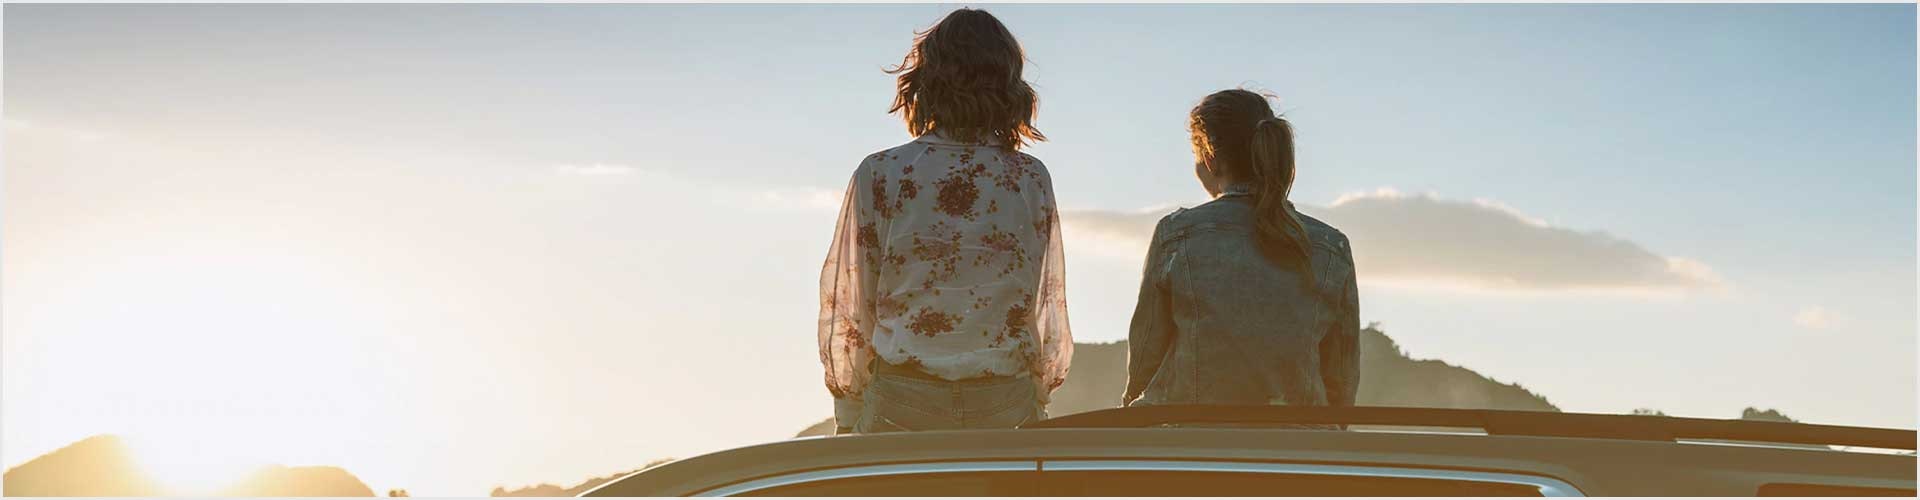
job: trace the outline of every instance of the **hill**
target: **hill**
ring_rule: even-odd
[[[135,461],[122,440],[114,435],[100,435],[87,438],[29,461],[6,471],[4,477],[4,495],[10,497],[30,496],[143,497],[173,495]],[[337,467],[288,467],[275,465],[259,469],[219,492],[218,496],[270,497],[329,497],[374,496],[373,491],[355,476]]]
[[[219,496],[246,497],[366,497],[375,496],[373,490],[355,476],[341,468],[328,466],[294,467],[272,465],[257,470],[219,493]]]
[[[1544,398],[1516,384],[1495,381],[1469,369],[1436,360],[1411,358],[1375,325],[1362,330],[1362,384],[1358,400],[1361,405],[1560,411]],[[116,436],[102,435],[82,440],[6,471],[4,496],[163,496],[168,494],[132,460],[124,444]],[[1048,413],[1057,416],[1118,406],[1125,381],[1127,346],[1125,341],[1099,344],[1077,343],[1072,374],[1066,384],[1056,392]],[[300,467],[266,466],[219,493],[223,496],[278,497],[331,496],[374,496],[373,491],[351,473],[336,467]],[[536,497],[573,496],[630,473],[668,462],[658,459],[634,470],[589,479],[569,487],[546,483],[513,489],[495,487],[490,496]],[[1752,420],[1795,421],[1774,409],[1745,408],[1740,418]],[[831,417],[801,430],[800,437],[830,434],[834,427]],[[1657,409],[1635,409],[1634,414],[1663,415]]]
[[[1435,360],[1412,358],[1374,324],[1361,330],[1361,386],[1357,404],[1369,406],[1389,406],[1554,411],[1560,410],[1543,397],[1516,384],[1499,382],[1466,368]],[[1066,383],[1054,393],[1048,412],[1052,417],[1119,406],[1126,379],[1127,341],[1109,343],[1076,343],[1071,372]],[[802,430],[798,436],[824,435],[832,432],[834,425],[830,418]]]
[[[556,485],[544,483],[538,485],[508,490],[503,487],[497,487],[493,489],[489,496],[496,497],[569,497],[576,496],[609,481],[620,478],[632,473],[666,463],[673,459],[661,459],[649,463],[637,469],[600,477],[596,477],[570,487],[563,487]]]
[[[157,483],[138,466],[119,437],[110,435],[100,435],[87,438],[29,461],[6,471],[3,479],[5,496],[86,496],[101,497],[124,496],[158,496],[164,493]]]
[[[1540,411],[1561,411],[1545,398],[1515,383],[1505,383],[1489,378],[1469,369],[1437,360],[1411,358],[1375,325],[1370,325],[1361,331],[1362,378],[1357,404],[1365,406],[1392,406]]]

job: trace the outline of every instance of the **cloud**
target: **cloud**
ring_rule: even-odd
[[[580,182],[625,184],[640,183],[696,195],[705,199],[759,209],[787,211],[837,212],[843,200],[844,190],[813,187],[776,186],[758,186],[731,181],[696,177],[673,171],[615,163],[554,164],[548,167],[553,174],[570,177],[597,178],[602,180]]]
[[[770,208],[827,211],[838,211],[844,199],[844,191],[819,188],[767,188],[746,191],[751,201],[760,206]]]
[[[109,138],[107,134],[94,131],[62,126],[52,126],[39,122],[23,119],[5,118],[0,120],[0,129],[10,134],[18,134],[25,137],[82,143],[96,142]],[[15,136],[9,135],[10,140]]]
[[[1633,242],[1598,231],[1582,231],[1557,226],[1490,199],[1461,200],[1384,189],[1344,195],[1325,207],[1301,205],[1300,210],[1338,227],[1351,238],[1362,281],[1372,285],[1423,288],[1520,292],[1601,292],[1664,293],[1721,288],[1723,284],[1708,265],[1688,258],[1656,254]],[[843,199],[843,190],[813,187],[743,185],[689,177],[677,173],[619,164],[595,163],[552,167],[557,174],[673,184],[706,199],[763,210],[824,213],[837,212]],[[1163,205],[1132,211],[1094,210],[1063,210],[1067,252],[1137,263],[1157,221],[1174,207]]]
[[[1793,318],[1793,323],[1800,327],[1812,330],[1826,330],[1837,326],[1844,320],[1839,314],[1822,306],[1815,305],[1802,308]]]
[[[558,172],[569,175],[594,176],[611,176],[630,175],[640,171],[637,167],[626,165],[594,163],[596,164],[574,164],[558,165],[553,168]]]
[[[1447,200],[1432,194],[1409,195],[1388,188],[1342,196],[1326,207],[1299,205],[1300,211],[1340,228],[1352,241],[1361,280],[1376,285],[1534,292],[1590,291],[1603,292],[1665,292],[1720,288],[1722,284],[1708,265],[1691,259],[1657,254],[1633,242],[1598,231],[1583,231],[1555,226],[1493,200]],[[1126,241],[1134,247],[1125,252],[1138,256],[1158,219],[1168,211],[1132,212],[1081,210],[1064,212],[1066,232]]]

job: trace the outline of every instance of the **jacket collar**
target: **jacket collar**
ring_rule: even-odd
[[[1253,188],[1248,184],[1242,183],[1237,183],[1225,187],[1221,193],[1214,198],[1221,199],[1235,197],[1251,197],[1254,192]],[[1289,199],[1285,203],[1286,207],[1291,210],[1295,209],[1295,205]]]
[[[1251,196],[1253,190],[1250,185],[1243,183],[1236,183],[1224,187],[1220,193],[1215,198],[1222,198],[1242,196]]]

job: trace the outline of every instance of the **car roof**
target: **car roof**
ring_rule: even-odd
[[[1827,449],[1728,446],[1668,441],[1552,436],[1330,431],[1259,428],[1155,428],[1067,428],[916,432],[807,438],[733,449],[671,463],[621,478],[586,493],[590,496],[686,495],[744,480],[808,470],[893,463],[996,460],[1150,459],[1386,465],[1525,474],[1552,478],[1569,483],[1588,495],[1684,495],[1751,496],[1768,483],[1811,484],[1913,489],[1915,473],[1913,456],[1838,452]]]

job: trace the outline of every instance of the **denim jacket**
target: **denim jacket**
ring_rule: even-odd
[[[1235,190],[1201,206],[1176,211],[1159,220],[1150,245],[1129,337],[1128,380],[1122,404],[1251,404],[1352,406],[1359,383],[1357,288],[1351,250],[1346,235],[1326,223],[1301,214],[1300,219],[1310,239],[1313,282],[1309,284],[1296,266],[1273,263],[1256,247],[1251,196]]]

